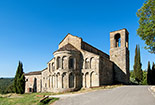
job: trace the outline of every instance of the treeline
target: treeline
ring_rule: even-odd
[[[148,85],[155,85],[155,65],[153,61],[152,68],[151,70],[150,63],[151,62],[148,62],[147,75],[147,81]]]
[[[0,78],[0,94],[4,94],[9,93],[11,92],[12,94],[13,90],[13,82],[14,78]]]
[[[154,62],[151,69],[150,62],[148,62],[148,64],[147,71],[142,70],[141,68],[142,66],[140,53],[140,49],[139,45],[136,45],[135,51],[134,64],[133,68],[134,70],[130,72],[130,80],[132,84],[137,84],[148,85],[146,84],[151,85],[155,85],[155,65]]]
[[[23,66],[22,62],[19,61],[19,62],[16,73],[15,78],[0,78],[0,94],[12,93],[23,94],[24,94],[25,90],[25,78],[23,70]]]

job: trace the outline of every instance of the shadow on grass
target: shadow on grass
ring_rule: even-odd
[[[59,99],[60,98],[48,98],[44,100],[39,103],[38,105],[46,105],[50,104]]]

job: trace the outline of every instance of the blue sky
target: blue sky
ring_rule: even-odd
[[[53,57],[53,53],[58,47],[59,42],[69,33],[83,38],[83,40],[103,51],[109,54],[110,43],[109,36],[109,32],[120,29],[125,28],[129,31],[130,35],[129,36],[130,63],[130,69],[133,69],[134,55],[136,44],[140,44],[141,52],[142,68],[146,69],[148,61],[154,62],[155,54],[151,54],[146,51],[143,47],[145,46],[144,42],[137,36],[136,31],[138,27],[138,19],[136,15],[137,10],[141,7],[145,0],[93,0],[32,0],[1,0],[0,3],[0,77],[14,77],[18,64],[19,60],[23,62],[24,68],[24,72],[27,72],[41,70],[47,66],[47,62]]]

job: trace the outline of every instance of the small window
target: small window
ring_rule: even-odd
[[[85,60],[85,69],[89,69],[89,61],[87,57]]]
[[[61,68],[60,67],[61,60],[59,56],[57,59],[57,69]]]

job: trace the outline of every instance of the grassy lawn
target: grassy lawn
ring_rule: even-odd
[[[31,93],[29,94],[25,94],[21,95],[17,94],[7,94],[5,98],[4,94],[2,98],[2,95],[0,95],[0,105],[48,105],[57,100],[59,99],[57,98],[49,98],[44,101],[41,103],[40,100],[41,99],[44,97],[38,97],[37,95],[43,96],[44,95],[51,95],[51,93]]]
[[[40,99],[42,99],[43,98],[43,95],[51,95],[66,94],[70,93],[75,94],[89,92],[98,90],[103,89],[110,89],[122,86],[123,85],[110,85],[108,86],[95,87],[93,88],[82,89],[78,91],[73,92],[57,93],[28,93],[20,95],[21,94],[12,94],[0,95],[0,105],[49,105],[53,102],[57,100],[59,99],[57,98],[48,98],[41,103],[40,104]],[[40,97],[41,95],[42,97]]]

